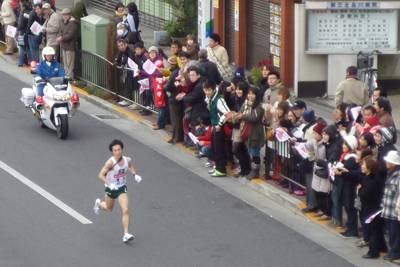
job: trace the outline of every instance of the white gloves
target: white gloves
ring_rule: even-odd
[[[136,174],[134,177],[136,182],[139,183],[142,181],[142,177]]]

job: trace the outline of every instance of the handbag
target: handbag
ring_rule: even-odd
[[[318,175],[318,177],[323,179],[327,179],[329,175],[328,172],[329,171],[325,168],[323,168],[316,166],[315,171],[316,172],[314,172],[317,177]]]
[[[20,31],[17,37],[17,45],[20,46],[25,46],[24,33],[23,35]]]
[[[243,142],[246,142],[249,138],[251,132],[252,126],[252,124],[248,122],[242,122],[240,126],[240,137]]]
[[[274,139],[274,129],[271,127],[267,127],[266,132],[266,140],[271,141],[275,140]]]

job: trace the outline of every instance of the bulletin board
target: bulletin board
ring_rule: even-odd
[[[307,10],[307,53],[326,54],[351,53],[358,53],[359,51],[378,50],[384,53],[394,52],[398,51],[398,15],[399,11],[396,9],[326,9],[322,10]]]

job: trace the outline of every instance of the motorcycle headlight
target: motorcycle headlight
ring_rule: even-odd
[[[62,101],[63,97],[62,99],[62,96],[58,95],[53,95],[53,99],[56,101]]]
[[[69,101],[71,99],[71,95],[69,94],[65,94],[63,97],[63,101]]]

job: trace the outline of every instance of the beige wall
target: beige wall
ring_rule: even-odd
[[[298,82],[305,81],[323,81],[327,80],[327,55],[309,55],[305,53],[306,47],[306,16],[305,11],[304,4],[296,4],[295,7],[295,77],[294,88],[296,95],[298,91],[297,86]]]

